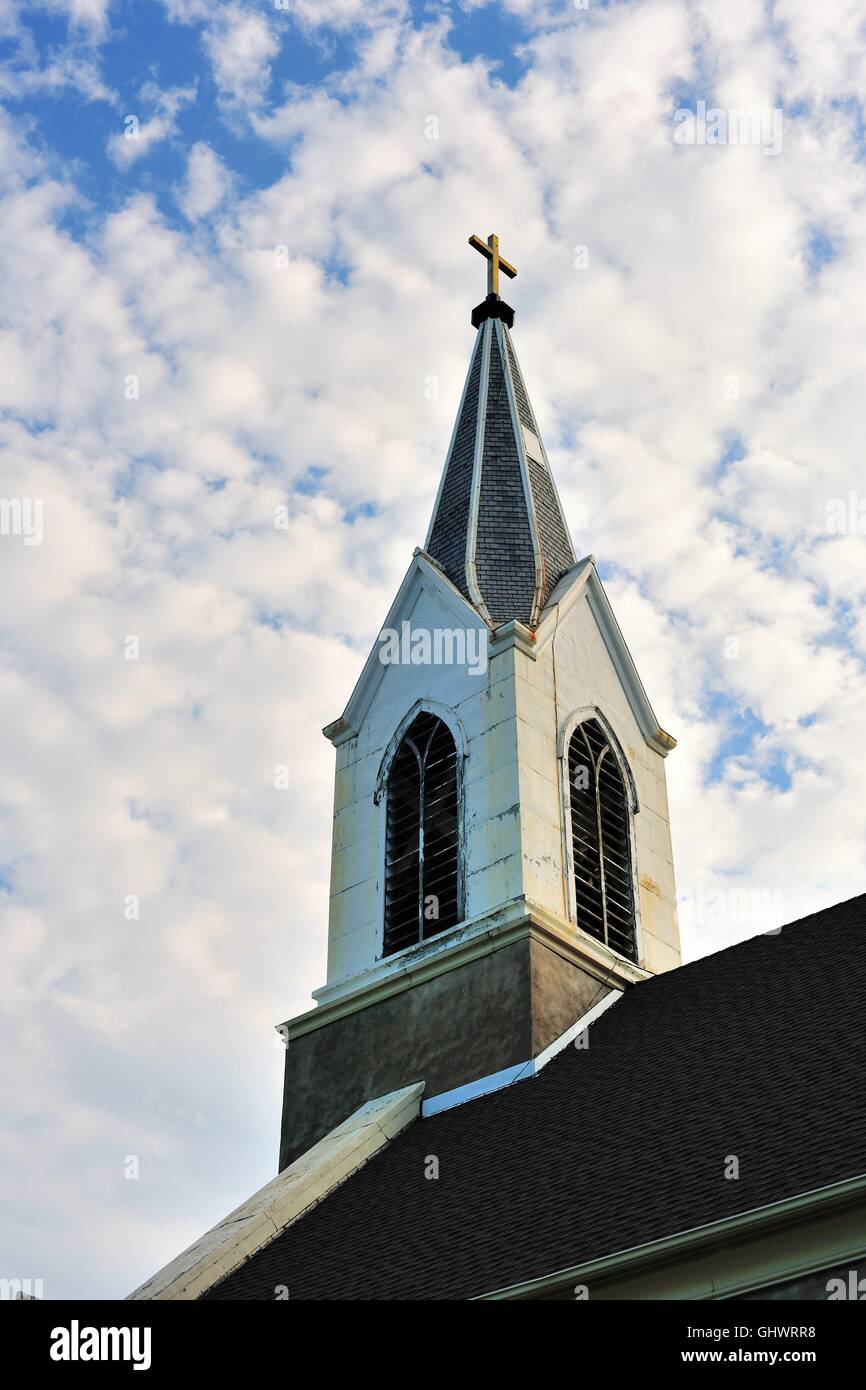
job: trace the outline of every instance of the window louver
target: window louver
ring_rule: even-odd
[[[405,734],[390,770],[387,796],[384,954],[390,954],[437,934],[456,924],[460,917],[457,753],[454,740],[445,722],[428,713],[419,714]]]
[[[587,720],[576,728],[570,740],[568,756],[576,914],[578,926],[631,960],[637,960],[635,914],[628,815],[628,797],[620,768],[601,725],[595,720]]]

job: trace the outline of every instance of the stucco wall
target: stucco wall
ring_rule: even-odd
[[[290,1037],[286,1055],[280,1169],[284,1167],[365,1101],[416,1081],[424,1081],[427,1098],[534,1057],[603,997],[607,987],[531,936],[528,930],[524,938],[295,1038]]]

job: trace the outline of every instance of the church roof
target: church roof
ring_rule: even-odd
[[[476,310],[477,336],[425,548],[457,588],[494,627],[515,619],[533,627],[558,580],[575,564],[576,556],[507,325],[514,312],[493,294]]]
[[[272,1300],[277,1285],[286,1285],[293,1299],[467,1299],[756,1209],[863,1174],[866,1148],[866,1112],[861,1101],[866,1048],[862,1023],[866,1001],[866,894],[636,985],[591,1026],[588,1049],[567,1047],[535,1077],[414,1122],[355,1174],[205,1295],[213,1299]],[[739,1158],[739,1179],[726,1181],[723,1170],[730,1155]],[[438,1180],[424,1178],[429,1157],[438,1158]]]

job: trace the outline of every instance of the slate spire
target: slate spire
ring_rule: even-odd
[[[459,590],[494,628],[514,619],[535,627],[552,589],[577,560],[509,332],[515,314],[496,292],[491,292],[471,315],[477,336],[425,548]],[[498,257],[498,239],[489,237],[490,261],[513,277],[517,271]],[[478,237],[469,239],[476,249],[487,250]]]

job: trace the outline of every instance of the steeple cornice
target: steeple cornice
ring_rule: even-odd
[[[514,309],[496,294],[489,294],[486,299],[472,309],[471,320],[473,328],[479,328],[487,319],[498,319],[505,323],[510,329],[513,325],[515,316]]]

